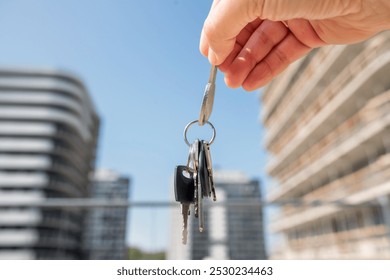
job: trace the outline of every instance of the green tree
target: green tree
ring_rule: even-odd
[[[128,249],[128,259],[133,260],[164,260],[166,259],[166,255],[165,252],[161,251],[157,252],[146,252],[141,250],[137,248],[133,248],[133,247]]]

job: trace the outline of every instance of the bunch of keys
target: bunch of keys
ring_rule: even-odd
[[[182,243],[187,244],[188,226],[188,218],[190,214],[190,206],[194,203],[194,215],[199,221],[199,231],[203,232],[205,228],[203,208],[203,197],[212,197],[216,202],[216,195],[213,178],[213,173],[210,146],[214,142],[216,134],[215,128],[208,120],[211,114],[213,105],[215,90],[215,83],[217,68],[212,65],[209,81],[206,87],[204,95],[199,119],[191,122],[185,127],[184,134],[184,139],[189,148],[189,152],[187,165],[180,165],[176,167],[174,176],[175,200],[181,203],[181,212],[183,221],[182,236]],[[191,145],[187,139],[187,132],[191,125],[196,123],[200,125],[208,124],[212,128],[213,132],[212,138],[208,141],[196,139]]]

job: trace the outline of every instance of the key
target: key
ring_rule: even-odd
[[[198,219],[199,211],[198,197],[200,194],[198,191],[199,180],[198,176],[199,150],[199,141],[197,138],[190,146],[190,153],[189,158],[190,156],[189,166],[192,170],[194,179],[194,216]]]
[[[214,183],[213,174],[212,161],[211,157],[210,144],[206,141],[204,141],[203,144],[206,157],[206,161],[209,178],[210,186],[213,198],[213,201],[217,201],[216,194]]]
[[[204,221],[203,204],[203,198],[202,193],[201,186],[198,182],[197,190],[198,188],[198,195],[197,199],[198,203],[198,211],[199,227],[199,231],[202,232],[203,232],[205,227],[204,226]]]
[[[198,167],[198,177],[197,175],[198,183],[197,187],[198,191],[198,195],[197,198],[198,202],[199,228],[199,232],[203,232],[205,228],[204,223],[203,201],[203,198],[208,196],[208,178],[206,162],[205,153],[203,146],[203,140],[199,142],[199,153],[198,162],[199,160]]]
[[[208,167],[207,166],[206,154],[205,149],[204,143],[203,139],[200,143],[199,163],[199,178],[201,186],[202,191],[202,195],[205,197],[210,197],[211,195],[210,183]]]
[[[188,217],[190,214],[190,203],[194,203],[195,199],[194,194],[194,183],[193,174],[187,171],[187,166],[177,166],[175,172],[174,184],[175,192],[175,199],[181,203],[181,211],[183,223],[182,232],[182,243],[185,244],[187,243],[188,229],[187,231],[188,225]]]

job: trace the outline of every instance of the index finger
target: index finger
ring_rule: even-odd
[[[233,49],[236,39],[236,37],[240,32],[248,23],[253,21],[257,17],[255,13],[256,9],[255,5],[256,1],[249,1],[225,0],[223,1],[217,1],[217,3],[213,3],[213,6],[206,20],[202,31],[200,47],[202,53],[207,56],[211,64],[218,65],[222,63]]]

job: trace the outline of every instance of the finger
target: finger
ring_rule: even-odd
[[[208,52],[209,46],[207,41],[204,35],[204,32],[202,28],[200,39],[200,43],[199,47],[200,51],[203,55],[207,57],[208,56]],[[209,14],[214,8],[215,7],[217,6],[220,1],[221,0],[214,0],[211,6]]]
[[[242,85],[244,89],[249,91],[254,90],[264,85],[269,82],[272,78],[276,76],[286,69],[289,64],[300,58],[312,50],[313,49],[309,47],[300,42],[292,33],[289,33],[277,46],[273,48],[265,58],[254,67],[245,80]]]
[[[210,63],[217,65],[221,64],[227,57],[234,47],[235,41],[237,36],[246,25],[256,19],[258,17],[251,11],[255,11],[255,7],[256,1],[251,1],[223,0],[213,7],[208,16],[204,24],[203,31],[203,40],[202,47],[203,53],[205,45],[209,46],[208,55]]]
[[[284,24],[280,22],[275,22],[266,20],[256,29],[226,71],[225,81],[228,86],[235,88],[241,86],[248,75],[257,64],[260,61],[266,57],[269,52],[282,41],[288,33],[288,30]]]
[[[235,45],[232,52],[229,55],[221,65],[219,65],[219,70],[225,73],[233,61],[235,59],[256,29],[257,29],[262,22],[262,20],[258,19],[256,19],[256,20],[250,23],[242,30],[238,36],[237,36]]]
[[[311,22],[307,20],[303,19],[292,19],[294,20],[289,20],[287,21],[288,27],[293,34],[294,34],[296,38],[299,38],[299,41],[308,46],[314,48],[318,47],[323,46],[326,44],[319,36],[313,27]]]

